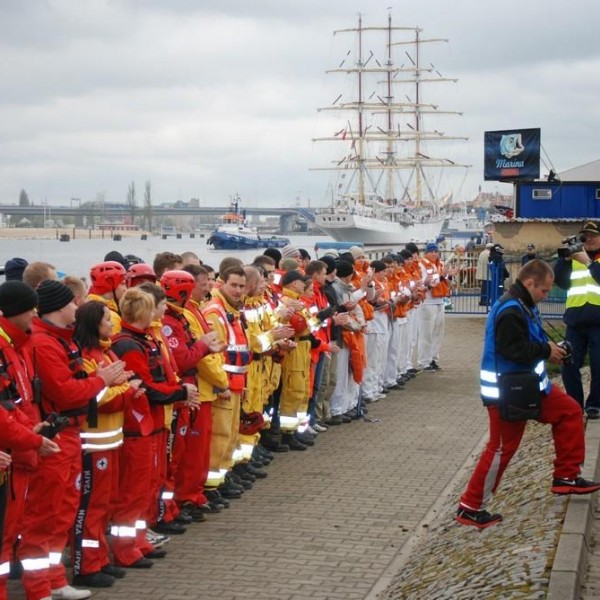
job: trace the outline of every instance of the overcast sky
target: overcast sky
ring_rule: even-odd
[[[463,111],[463,116],[444,123],[444,132],[469,136],[469,142],[452,143],[449,151],[456,160],[473,165],[466,178],[462,172],[446,180],[456,197],[472,198],[481,184],[488,191],[508,189],[483,180],[483,131],[541,126],[543,146],[558,171],[600,158],[600,42],[600,3],[596,0],[501,0],[404,0],[395,4],[388,0],[37,0],[0,0],[0,203],[16,202],[23,187],[35,203],[68,204],[71,198],[94,201],[100,193],[110,202],[124,202],[130,182],[135,182],[140,200],[146,179],[152,182],[154,204],[197,197],[205,205],[222,205],[236,192],[249,207],[259,204],[325,203],[331,174],[309,170],[344,154],[343,148],[313,143],[310,138],[330,135],[344,127],[345,116],[317,113],[317,107],[330,105],[340,92],[348,93],[348,77],[325,75],[325,69],[336,67],[353,45],[352,37],[332,36],[333,30],[355,26],[359,11],[366,25],[384,24],[391,5],[395,24],[421,26],[426,36],[448,38],[451,42],[430,49],[436,68],[445,76],[459,78],[458,83],[438,86],[432,99],[440,108]]]

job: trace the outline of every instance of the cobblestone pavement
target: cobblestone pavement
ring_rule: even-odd
[[[446,338],[441,358],[442,372],[421,374],[403,390],[389,395],[385,400],[370,405],[369,422],[357,422],[333,428],[320,436],[315,447],[301,453],[279,454],[268,469],[269,477],[259,482],[238,501],[232,501],[232,508],[190,527],[187,533],[169,544],[167,558],[156,561],[151,571],[131,571],[111,589],[93,593],[96,600],[178,600],[201,599],[238,600],[364,599],[406,541],[415,533],[424,517],[480,441],[488,423],[478,396],[478,369],[483,336],[484,320],[458,317],[446,319]],[[18,583],[10,582],[11,598],[23,600]]]

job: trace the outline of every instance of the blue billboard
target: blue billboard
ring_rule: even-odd
[[[540,174],[540,155],[541,133],[540,128],[514,130],[492,131],[484,132],[484,180],[490,180],[513,181],[538,179]]]

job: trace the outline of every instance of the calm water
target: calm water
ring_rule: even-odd
[[[24,258],[29,262],[40,260],[48,262],[56,266],[59,271],[76,276],[87,276],[91,265],[102,262],[106,253],[115,249],[124,255],[135,254],[151,265],[155,255],[160,252],[169,251],[179,254],[186,251],[194,251],[203,262],[217,269],[221,260],[226,256],[234,255],[249,264],[257,254],[262,254],[263,250],[227,251],[216,251],[207,246],[206,237],[191,239],[184,234],[181,240],[171,236],[164,241],[160,236],[143,241],[139,237],[125,238],[118,242],[108,239],[76,239],[69,242],[60,242],[56,240],[12,240],[0,239],[0,265],[4,265],[7,260],[14,257]],[[288,236],[292,244],[304,248],[314,257],[314,246],[317,241],[332,241],[328,236]]]

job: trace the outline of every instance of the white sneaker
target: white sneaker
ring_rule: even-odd
[[[163,546],[172,540],[170,537],[166,535],[159,534],[155,532],[150,529],[146,529],[146,537],[147,541],[151,544],[157,549]]]
[[[374,402],[386,398],[386,395],[378,392],[374,395],[373,400]]]
[[[312,427],[316,432],[320,433],[324,432],[328,430],[328,427],[324,427],[318,423],[315,423]]]
[[[52,600],[83,600],[89,598],[92,594],[90,590],[77,589],[69,585],[63,587],[52,591]]]
[[[313,426],[309,425],[308,424],[305,431],[314,436],[317,436],[319,432]]]

